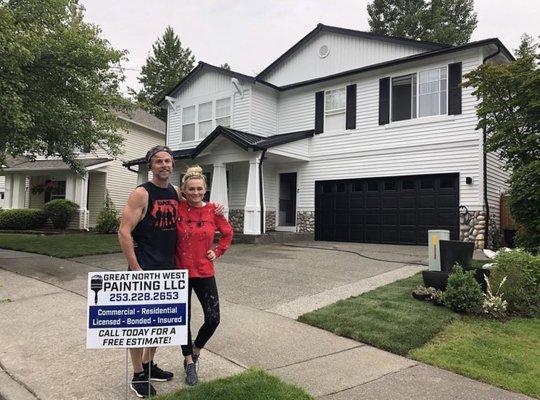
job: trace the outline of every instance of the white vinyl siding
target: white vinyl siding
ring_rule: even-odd
[[[277,132],[277,121],[278,105],[277,94],[272,91],[255,87],[252,89],[251,112],[251,133],[263,136],[275,135]]]
[[[232,128],[243,131],[250,132],[251,128],[251,99],[251,88],[244,88],[242,95],[235,94],[233,98],[233,117]]]
[[[89,174],[88,199],[87,205],[89,213],[89,225],[91,228],[95,227],[99,213],[102,210],[106,196],[106,190],[107,178],[106,173],[94,172]],[[109,193],[118,199],[117,193],[111,188]],[[122,204],[114,204],[118,208],[122,206]]]
[[[334,33],[324,32],[313,39],[300,48],[291,56],[262,78],[271,83],[278,86],[286,85],[331,75],[333,74],[416,54],[427,51],[427,50],[410,45],[398,44]],[[330,51],[329,55],[321,60],[319,56],[319,50],[322,45],[327,45]]]
[[[227,163],[227,170],[229,173],[229,209],[244,209],[246,200],[248,174],[249,172],[249,163],[245,162],[241,162],[237,163]]]
[[[500,196],[508,191],[508,180],[511,172],[504,170],[505,163],[499,159],[497,153],[491,152],[487,154],[487,194],[490,211],[490,218],[494,218],[498,227],[500,228]]]

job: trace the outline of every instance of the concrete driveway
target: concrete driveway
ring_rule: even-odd
[[[222,317],[218,330],[203,352],[200,379],[206,381],[235,374],[255,365],[300,386],[316,397],[327,400],[370,398],[406,399],[417,393],[417,399],[439,399],[451,397],[457,399],[521,399],[525,397],[359,343],[295,321],[300,314],[411,275],[424,268],[427,249],[423,247],[390,246],[309,242],[283,245],[235,245],[218,262],[217,271]],[[126,264],[122,254],[83,257],[67,260],[0,249],[0,299],[10,299],[0,303],[0,311],[4,323],[0,324],[0,400],[112,399],[124,398],[131,367],[126,370],[126,352],[122,350],[85,350],[87,272],[103,270],[124,270]],[[184,386],[179,348],[163,348],[158,351],[157,363],[175,373],[175,380],[155,385],[159,393],[167,393]],[[196,301],[192,311],[194,327],[200,325],[202,312]]]

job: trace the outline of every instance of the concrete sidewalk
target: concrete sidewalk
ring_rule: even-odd
[[[417,249],[375,247],[362,249],[363,259],[352,253],[310,248],[292,248],[275,245],[237,245],[223,258],[218,269],[222,315],[220,327],[201,356],[200,379],[206,381],[238,373],[251,366],[259,366],[289,382],[297,384],[316,397],[329,400],[362,399],[524,399],[528,397],[503,390],[350,340],[298,322],[294,318],[299,314],[413,274],[422,267],[407,264],[420,259],[422,251]],[[86,278],[89,271],[125,269],[125,263],[121,255],[97,256],[66,260],[0,249],[0,299],[10,299],[0,303],[2,322],[0,326],[0,400],[53,399],[117,399],[125,397],[126,354],[124,350],[85,350],[86,297]],[[173,381],[154,385],[159,393],[170,392],[184,386],[179,348],[159,348],[156,362],[175,373]],[[200,323],[202,312],[196,305],[193,310],[194,327]],[[129,398],[136,398],[130,391]]]

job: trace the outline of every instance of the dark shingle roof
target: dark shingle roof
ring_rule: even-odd
[[[120,112],[118,112],[119,117],[128,121],[131,121],[135,123],[146,127],[159,132],[165,135],[166,129],[166,123],[153,115],[144,110],[140,108],[136,108],[131,114],[127,114]]]
[[[173,156],[175,159],[192,158],[196,157],[211,143],[218,137],[222,136],[227,138],[245,150],[251,149],[256,150],[264,150],[276,146],[308,138],[314,136],[314,130],[309,130],[293,132],[285,134],[274,135],[267,137],[249,133],[242,131],[219,126],[194,148],[173,151]],[[146,163],[145,158],[138,158],[124,163],[123,166],[128,167]]]

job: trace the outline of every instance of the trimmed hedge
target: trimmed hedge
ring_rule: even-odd
[[[35,229],[43,227],[47,220],[47,215],[43,210],[35,209],[10,209],[0,211],[0,229],[21,230]]]
[[[76,213],[79,207],[77,204],[71,201],[63,199],[57,199],[49,202],[44,205],[44,209],[49,219],[50,218],[54,228],[59,229],[65,229],[68,227],[71,220]]]

